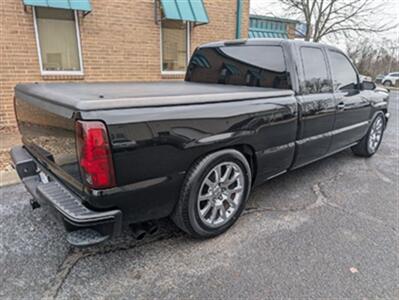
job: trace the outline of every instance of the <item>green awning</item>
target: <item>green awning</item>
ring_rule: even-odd
[[[250,15],[249,38],[273,38],[288,39],[288,28],[289,24],[293,23],[294,25],[297,21],[272,17],[260,16],[254,15]]]
[[[64,9],[77,10],[86,12],[90,12],[92,9],[91,5],[90,0],[23,0],[24,5],[42,7],[55,8]]]
[[[288,34],[284,32],[279,32],[267,31],[252,29],[252,27],[249,31],[249,38],[273,38],[288,39]]]
[[[209,22],[207,13],[204,4],[202,0],[161,0],[161,3],[164,16],[165,19],[187,21],[204,24]]]

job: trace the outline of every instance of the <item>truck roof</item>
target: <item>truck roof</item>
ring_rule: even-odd
[[[246,39],[226,40],[207,43],[198,47],[200,48],[221,47],[226,46],[243,45],[250,46],[273,45],[278,45],[283,43],[287,44],[291,44],[301,46],[307,46],[329,48],[337,51],[341,51],[341,50],[333,46],[321,43],[318,43],[300,40],[294,40],[274,38],[254,38],[250,39]]]
[[[293,91],[289,90],[231,85],[201,83],[180,81],[160,82],[107,82],[85,83],[42,83],[18,84],[15,89],[16,96],[26,100],[43,104],[57,105],[75,111],[84,111],[126,108],[160,106],[181,105],[240,100],[293,95]]]

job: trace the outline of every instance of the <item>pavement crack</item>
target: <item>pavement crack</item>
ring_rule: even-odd
[[[184,233],[177,232],[173,232],[168,234],[158,235],[153,236],[152,238],[144,241],[139,242],[135,240],[129,241],[125,241],[118,244],[110,245],[102,245],[88,248],[84,249],[72,248],[65,257],[63,261],[59,267],[56,274],[49,284],[45,291],[43,295],[43,299],[56,299],[62,286],[73,268],[78,262],[80,259],[88,257],[97,255],[101,255],[111,253],[119,251],[124,251],[140,247],[160,241],[174,238],[183,237]]]
[[[185,236],[183,232],[170,232],[172,233],[160,234],[156,235],[146,240],[141,241],[131,240],[112,245],[108,245],[106,244],[98,246],[94,248],[89,248],[81,250],[85,255],[84,257],[99,255],[107,254],[119,251],[124,251],[129,250],[140,247],[157,242]]]
[[[256,206],[250,207],[245,208],[243,215],[259,212],[269,211],[284,212],[296,212],[315,209],[321,206],[327,202],[326,200],[326,196],[325,195],[320,188],[319,185],[315,185],[312,189],[314,193],[315,193],[317,197],[315,201],[311,203],[307,204],[297,207],[279,208],[271,207],[260,207]]]
[[[312,189],[313,191],[316,195],[318,197],[316,203],[320,201],[320,205],[324,205],[329,207],[340,211],[346,214],[358,217],[372,222],[380,224],[389,228],[395,232],[396,233],[397,232],[396,228],[379,219],[362,212],[352,210],[335,203],[328,201],[328,198],[326,194],[322,189],[320,183],[314,185]]]
[[[43,295],[43,299],[55,299],[57,296],[59,291],[72,269],[80,259],[86,256],[85,253],[71,249],[65,257],[62,263],[59,267],[53,279],[48,286]]]
[[[392,184],[393,183],[391,179],[389,178],[375,167],[376,166],[372,166],[371,162],[368,160],[364,160],[364,162],[367,168],[371,170],[377,177],[383,181],[383,182]]]

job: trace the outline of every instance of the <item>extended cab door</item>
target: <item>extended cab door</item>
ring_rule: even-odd
[[[296,146],[296,156],[292,167],[295,168],[301,166],[318,159],[326,155],[329,149],[331,141],[331,131],[333,130],[335,115],[335,105],[334,96],[332,90],[332,84],[329,71],[328,71],[326,54],[323,48],[315,46],[300,46],[297,50],[297,62],[299,69],[298,73],[300,80],[299,95],[297,96],[299,107],[299,122]]]
[[[336,106],[336,116],[330,152],[337,151],[350,145],[360,140],[366,133],[371,110],[371,106],[370,102],[365,96],[365,91],[361,91],[359,81],[358,75],[356,70],[348,58],[343,53],[331,49],[327,50],[332,73],[334,94]]]

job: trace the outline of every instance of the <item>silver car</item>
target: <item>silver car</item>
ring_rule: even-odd
[[[397,82],[399,82],[399,72],[394,72],[390,73],[383,78],[382,82],[384,86],[393,86],[397,85]]]

